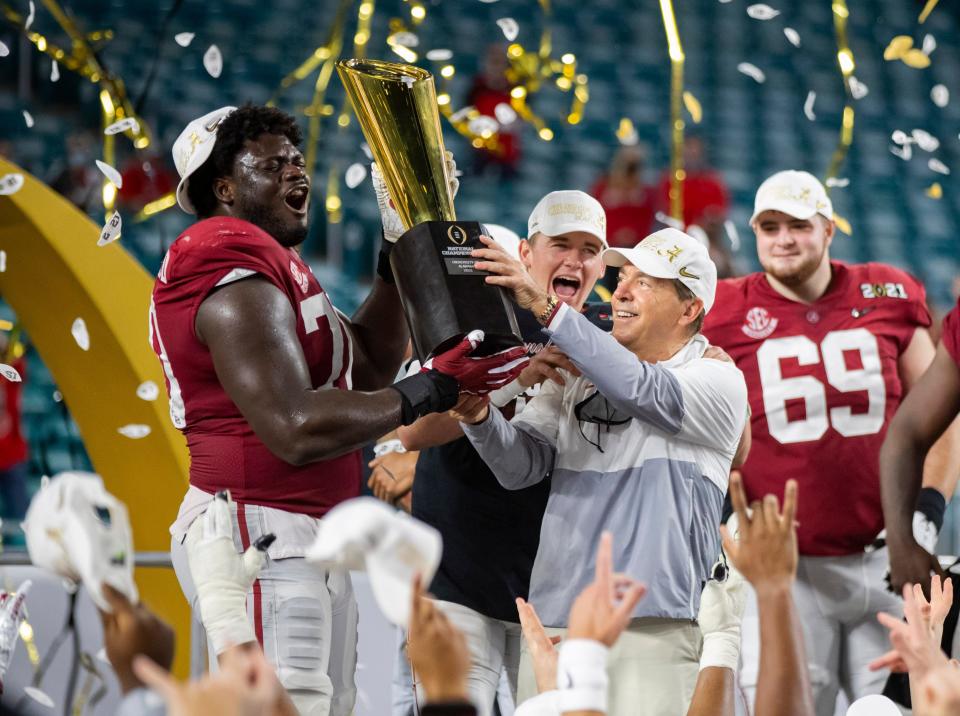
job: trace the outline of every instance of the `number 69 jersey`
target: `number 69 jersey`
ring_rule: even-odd
[[[801,555],[841,555],[855,553],[873,541],[883,525],[877,460],[887,427],[904,394],[897,364],[917,329],[931,325],[923,286],[907,273],[880,263],[849,265],[832,261],[832,282],[822,298],[809,305],[789,300],[773,290],[763,273],[718,282],[715,305],[705,320],[704,335],[730,354],[746,378],[751,409],[752,449],[742,472],[748,499],[755,500],[770,492],[782,497],[785,480],[795,477],[800,487],[798,540]]]
[[[296,317],[296,329],[314,388],[350,389],[351,346],[346,327],[309,268],[292,249],[285,248],[257,226],[235,218],[215,217],[193,224],[170,247],[155,282],[150,310],[150,341],[164,369],[172,422],[185,433],[190,453],[190,484],[210,493],[229,488],[235,500],[320,517],[339,502],[359,494],[360,476],[360,452],[301,466],[290,465],[273,454],[259,438],[219,382],[209,350],[195,335],[195,318],[202,301],[220,286],[255,275],[272,283],[288,297]]]

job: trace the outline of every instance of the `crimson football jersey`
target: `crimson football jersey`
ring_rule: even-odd
[[[957,365],[960,366],[960,302],[945,317],[942,323],[942,341],[947,351]]]
[[[879,263],[851,265],[831,261],[832,281],[822,297],[809,305],[786,299],[773,289],[762,272],[719,282],[714,307],[706,318],[703,331],[710,341],[728,352],[746,377],[751,408],[752,448],[742,471],[747,496],[751,501],[771,492],[781,497],[786,479],[794,478],[799,482],[798,533],[800,553],[810,555],[840,555],[856,553],[872,542],[883,527],[879,482],[879,454],[887,426],[904,395],[897,364],[917,329],[931,325],[923,285],[904,271]]]
[[[235,218],[215,217],[193,224],[170,247],[155,282],[150,309],[150,341],[164,369],[172,421],[186,435],[190,456],[190,484],[209,492],[229,488],[235,500],[319,517],[343,500],[359,495],[360,486],[360,454],[358,450],[333,459],[298,466],[290,465],[271,453],[252,429],[219,382],[209,350],[195,335],[195,318],[202,301],[219,286],[254,275],[272,282],[289,300],[297,317],[297,335],[304,354],[314,388],[349,389],[352,351],[347,329],[313,274],[295,251],[284,247],[255,225]]]

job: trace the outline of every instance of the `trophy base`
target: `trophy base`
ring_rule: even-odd
[[[489,273],[474,269],[475,259],[470,255],[472,250],[483,246],[479,240],[481,225],[477,222],[430,221],[419,224],[408,231],[394,244],[390,254],[390,260],[404,312],[408,322],[416,356],[422,361],[455,345],[471,330],[482,329],[486,338],[477,351],[477,355],[488,355],[523,344],[510,298],[503,289],[485,283],[484,279]]]

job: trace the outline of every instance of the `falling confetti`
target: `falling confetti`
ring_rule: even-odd
[[[451,115],[450,120],[455,123],[459,122],[464,121],[475,108],[474,106],[465,106]]]
[[[939,182],[935,182],[925,190],[925,194],[930,198],[938,200],[942,198],[943,194],[942,187]]]
[[[682,231],[684,228],[683,222],[659,210],[655,215],[655,220],[669,227],[675,228]]]
[[[117,429],[118,433],[130,439],[140,439],[150,435],[151,429],[148,425],[142,424],[128,424]]]
[[[933,171],[945,175],[950,175],[950,169],[941,161],[935,158],[930,158],[928,162],[928,168]]]
[[[784,34],[790,43],[797,48],[801,47],[801,39],[799,34],[794,28],[790,27],[785,27],[783,30]]]
[[[174,38],[175,42],[180,46],[184,48],[188,47],[194,38],[196,33],[188,32],[183,32],[175,35]]]
[[[218,79],[222,72],[223,62],[222,55],[216,44],[212,44],[206,51],[203,57],[203,66],[211,77]]]
[[[50,80],[52,82],[57,82],[60,78],[59,66],[57,61],[53,60],[51,65]]]
[[[28,14],[26,19],[24,23],[24,31],[29,30],[33,23],[35,18],[35,5],[33,0],[29,0],[28,7]]]
[[[426,53],[426,59],[432,61],[437,61],[441,62],[450,60],[453,56],[453,52],[448,49],[443,49],[437,48]]]
[[[860,81],[854,76],[849,77],[849,84],[852,97],[856,100],[861,99],[867,95],[869,91],[867,85]]]
[[[398,45],[402,47],[412,48],[419,46],[419,39],[416,34],[409,32],[397,32],[392,35],[389,40],[390,44]]]
[[[761,84],[765,82],[765,75],[762,70],[750,63],[742,62],[737,65],[737,70],[755,80],[756,82]]]
[[[6,379],[11,382],[22,382],[21,376],[17,370],[11,366],[6,364],[0,363],[0,374]]]
[[[639,140],[639,136],[633,123],[629,118],[623,117],[620,121],[616,134],[621,145],[628,146],[632,146],[638,144]]]
[[[38,688],[30,686],[24,687],[24,693],[30,698],[40,704],[48,708],[53,708],[54,702],[45,692]]]
[[[366,177],[367,173],[366,167],[360,163],[353,163],[346,171],[344,180],[347,187],[353,189],[360,185]]]
[[[122,226],[122,221],[118,212],[115,210],[113,214],[104,226],[97,242],[98,247],[106,246],[121,237]]]
[[[939,148],[940,144],[939,140],[928,132],[921,129],[914,129],[911,133],[912,139],[922,151],[932,152]]]
[[[510,42],[514,41],[518,35],[519,29],[518,23],[512,18],[505,18],[497,19],[496,23],[502,31],[506,39]]]
[[[517,113],[509,103],[501,103],[495,106],[494,113],[497,120],[501,125],[508,125],[513,123],[517,118]]]
[[[827,187],[835,187],[842,188],[848,186],[850,182],[849,178],[828,177],[825,183]]]
[[[104,135],[114,135],[131,129],[135,134],[139,132],[139,124],[137,120],[131,116],[127,118],[121,119],[108,125],[104,130]]]
[[[949,90],[944,84],[936,84],[931,91],[931,98],[935,105],[942,108],[947,106],[949,102]]]
[[[736,225],[733,220],[729,219],[724,221],[724,228],[730,242],[731,248],[734,251],[739,251],[741,243],[738,231]]]
[[[112,182],[118,189],[122,188],[123,179],[119,171],[110,165],[100,160],[95,160],[97,166],[110,182]]]
[[[931,34],[926,34],[923,39],[922,43],[922,47],[921,51],[925,54],[929,56],[937,47],[937,43],[935,37]]]
[[[6,251],[0,250],[0,273],[5,272],[6,268],[6,262],[7,256]]]
[[[684,91],[682,97],[685,107],[689,113],[693,122],[698,125],[702,120],[702,106],[696,97],[690,91]]]
[[[906,53],[913,47],[913,41],[912,37],[904,35],[900,35],[893,38],[885,49],[883,57],[888,61],[902,59]]]
[[[903,63],[910,67],[918,69],[922,69],[930,66],[931,61],[928,55],[924,54],[921,50],[914,48],[906,52],[902,59]]]
[[[9,196],[19,191],[24,186],[24,175],[17,173],[10,173],[0,177],[0,196]]]
[[[159,389],[157,385],[154,381],[149,380],[140,384],[137,388],[136,393],[137,397],[145,401],[155,401],[159,396]]]
[[[809,91],[804,104],[804,113],[808,120],[815,121],[816,117],[813,109],[816,98],[816,91]]]
[[[903,147],[891,146],[890,151],[896,156],[908,162],[912,157],[912,148],[910,144],[906,144]]]
[[[755,4],[747,7],[746,10],[747,14],[752,18],[758,20],[770,20],[780,15],[781,12],[765,4]]]
[[[896,130],[891,134],[891,139],[895,144],[902,145],[910,143],[914,141],[911,137],[901,130]]]
[[[31,114],[27,110],[23,110],[22,114],[27,128],[32,128],[34,125],[34,120]]]
[[[0,57],[7,57],[10,53],[9,47],[4,43],[0,41]]]
[[[918,18],[918,23],[923,24],[926,20],[934,8],[937,4],[939,0],[927,0],[927,1]]]
[[[490,135],[497,131],[499,127],[499,123],[493,118],[485,115],[481,115],[469,121],[469,129],[471,133],[481,136]]]
[[[364,143],[361,145],[361,149],[364,153],[368,160],[373,160],[372,152],[368,144]]]
[[[90,347],[90,339],[86,324],[83,318],[76,318],[71,327],[71,333],[78,346],[84,351],[88,351]]]
[[[848,220],[838,214],[834,213],[834,221],[838,229],[842,232],[848,236],[852,236],[853,234],[851,225]]]

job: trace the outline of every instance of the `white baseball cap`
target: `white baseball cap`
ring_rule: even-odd
[[[318,535],[305,557],[309,562],[325,568],[366,569],[377,604],[391,623],[406,627],[409,621],[414,576],[419,573],[425,588],[430,584],[439,564],[442,551],[442,537],[436,529],[386,505],[372,497],[359,497],[339,504],[320,520]]]
[[[597,237],[605,248],[607,247],[606,226],[606,217],[604,209],[596,199],[581,191],[575,190],[553,191],[543,197],[534,208],[528,220],[528,239],[538,232],[550,236],[557,236],[572,232],[585,232]]]
[[[602,257],[607,265],[617,267],[630,263],[644,273],[657,278],[680,280],[697,297],[703,301],[704,313],[709,312],[714,302],[717,282],[717,269],[706,248],[701,242],[689,235],[674,228],[664,228],[646,237],[632,249],[612,248],[603,252]]]
[[[810,173],[804,171],[786,170],[772,175],[763,182],[758,189],[755,199],[754,213],[750,220],[751,224],[763,211],[779,211],[799,219],[808,219],[819,213],[829,220],[833,220],[833,206],[822,183]]]
[[[187,193],[189,178],[209,157],[214,147],[219,125],[237,107],[225,106],[191,121],[180,134],[173,145],[172,152],[176,168],[181,178],[176,191],[177,202],[182,210],[189,214],[196,214],[196,209],[189,200]]]

